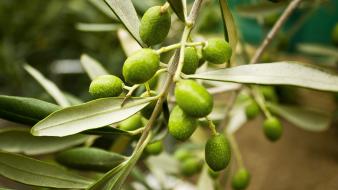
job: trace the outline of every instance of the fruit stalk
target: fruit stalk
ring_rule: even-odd
[[[238,146],[237,142],[233,134],[227,134],[227,137],[230,143],[230,145],[232,148],[232,150],[234,154],[237,164],[238,168],[243,168],[244,166],[244,165],[241,153]]]

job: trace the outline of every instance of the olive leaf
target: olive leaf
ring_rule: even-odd
[[[104,0],[88,0],[90,3],[103,13],[110,18],[115,21],[115,20],[118,21],[118,18],[116,16],[110,9],[106,4]]]
[[[302,52],[314,55],[325,56],[332,57],[338,59],[338,52],[337,48],[334,48],[329,46],[325,46],[318,44],[302,43],[297,45],[297,50]]]
[[[211,80],[215,81],[232,82],[251,84],[276,85],[289,85],[296,86],[318,90],[329,91],[338,91],[338,76],[322,70],[316,67],[308,65],[300,64],[296,62],[277,62],[273,63],[261,64],[247,65],[237,66],[232,68],[226,69],[221,69],[202,73],[198,73],[193,75],[186,75],[185,78]]]
[[[176,14],[178,18],[184,22],[185,22],[185,16],[186,18],[184,7],[185,0],[168,0],[169,3],[171,7]]]
[[[140,21],[138,17],[137,13],[131,1],[132,0],[105,0],[106,3],[111,9],[119,19],[129,32],[142,47],[146,47],[146,46],[142,41],[139,34]]]
[[[197,187],[196,189],[199,190],[214,189],[214,185],[213,181],[208,174],[208,167],[205,163],[203,167],[203,168],[198,180]]]
[[[104,98],[95,100],[82,104],[62,109],[53,113],[44,119],[39,122],[31,129],[31,133],[36,136],[65,136],[74,134],[91,129],[94,129],[106,126],[107,125],[121,121],[128,118],[136,113],[149,104],[150,101],[155,98],[136,98],[132,99],[122,107],[121,105],[124,99],[125,98],[117,98],[113,97],[111,98]]]
[[[0,187],[0,190],[14,190],[12,189],[11,189]]]
[[[115,31],[117,30],[119,26],[115,24],[108,24],[90,23],[77,23],[75,27],[77,30],[87,32],[110,32]]]
[[[321,110],[308,109],[295,106],[281,105],[270,103],[266,104],[270,110],[274,113],[278,115],[279,115],[287,120],[291,123],[305,130],[315,132],[320,132],[328,129],[330,125],[331,121],[331,119],[330,114],[320,111]]]
[[[245,112],[245,104],[240,105],[236,106],[230,114],[229,120],[226,131],[228,134],[232,134],[236,132],[239,129],[247,122],[247,118]]]
[[[31,66],[27,64],[24,64],[24,69],[37,81],[56,102],[61,106],[66,107],[70,105],[70,104],[67,99],[63,94],[59,88],[52,82],[48,79],[43,76],[40,72]]]
[[[142,48],[137,42],[134,38],[132,38],[130,34],[124,29],[120,28],[117,32],[117,35],[118,37],[123,50],[124,50],[125,54],[128,56],[132,55],[132,53],[136,52],[136,51],[141,49]]]
[[[274,14],[276,14],[282,12],[287,5],[289,3],[287,2],[274,3],[264,2],[260,2],[262,3],[249,4],[245,4],[237,6],[235,10],[238,15],[249,18],[255,18],[267,16]]]
[[[30,185],[47,187],[58,188],[69,188],[82,189],[86,188],[93,182],[92,180],[75,174],[68,171],[61,167],[38,160],[23,156],[15,154],[3,152],[0,151],[0,175],[2,176],[18,182]]]
[[[102,64],[98,62],[98,61],[86,54],[82,54],[80,60],[80,62],[82,66],[90,78],[90,79],[94,80],[97,77],[101,75],[107,75],[109,74],[102,65]]]

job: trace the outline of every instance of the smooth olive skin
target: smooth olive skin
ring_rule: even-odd
[[[132,131],[140,128],[143,126],[142,120],[142,116],[138,113],[134,115],[125,120],[124,120],[118,124],[119,128],[122,130],[128,131]]]
[[[275,117],[271,117],[271,118],[266,119],[263,124],[263,130],[265,135],[270,141],[274,142],[278,140],[281,136],[283,132],[283,128],[282,125],[279,120]]]
[[[156,72],[158,70],[160,61],[160,57],[154,50],[145,48],[138,51],[137,51],[129,57],[128,57],[124,63],[122,72],[125,79],[128,83],[135,84],[141,84],[146,82],[152,78]]]
[[[203,164],[200,160],[195,157],[190,157],[192,158],[188,158],[181,163],[181,173],[186,176],[191,176],[201,171]]]
[[[202,117],[206,116],[211,113],[213,106],[213,98],[209,93],[203,86],[192,80],[180,80],[176,85],[175,92],[176,102],[185,113],[193,117]]]
[[[96,77],[91,83],[89,89],[89,93],[95,98],[114,97],[118,96],[122,93],[123,89],[123,83],[121,79],[113,75],[103,75]]]
[[[196,48],[192,47],[186,47],[185,49],[184,60],[184,64],[182,70],[183,73],[188,74],[193,74],[195,73],[197,68],[198,68],[199,62],[199,57]]]
[[[253,101],[248,105],[246,106],[245,111],[246,115],[248,119],[252,119],[254,118],[260,113],[260,109],[258,105],[255,101]]]
[[[175,106],[170,115],[168,125],[168,130],[169,132],[175,139],[183,141],[187,140],[193,133],[196,129],[197,125],[197,119],[190,116],[184,113],[184,112],[179,106]]]
[[[232,188],[235,190],[243,190],[249,185],[250,179],[250,175],[248,171],[244,168],[240,168],[242,169],[237,170],[233,177],[232,178]]]
[[[209,167],[216,172],[224,169],[228,166],[231,156],[231,151],[229,143],[225,136],[221,134],[217,134],[209,139],[206,144],[205,149],[205,159]]]
[[[169,13],[168,10],[163,11],[161,10],[161,6],[155,6],[150,8],[144,13],[144,14],[141,20],[140,31],[139,29],[140,36],[143,42],[145,43],[149,46],[157,44],[163,42],[166,37],[168,34],[171,24],[171,18]]]
[[[159,155],[163,150],[163,142],[161,141],[158,141],[154,142],[150,144],[147,145],[145,149],[146,153],[150,154],[151,155]]]
[[[215,64],[221,64],[227,62],[230,58],[232,54],[232,50],[229,44],[225,40],[221,39],[214,38],[207,41],[207,43],[205,47],[203,47],[202,52],[203,58],[208,61]]]
[[[154,100],[152,101],[145,107],[141,110],[141,113],[144,118],[148,119],[150,118],[155,107],[157,102],[157,100]],[[148,93],[149,92],[145,92],[140,96],[143,97],[150,97]],[[155,91],[151,91],[150,94],[151,96],[155,96],[156,94],[156,92]]]

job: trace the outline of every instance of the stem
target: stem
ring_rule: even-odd
[[[239,149],[238,144],[234,136],[232,135],[234,134],[227,134],[227,136],[229,140],[231,146],[234,153],[235,158],[237,163],[239,167],[239,168],[243,168],[244,166],[244,165],[241,153]]]
[[[121,105],[122,107],[126,102],[130,97],[131,97],[133,92],[141,85],[139,84],[135,84],[137,85],[134,85],[128,89],[126,89],[130,91],[126,94],[126,95]]]
[[[160,12],[163,13],[167,11],[169,9],[170,5],[167,1],[163,6],[161,6]]]
[[[163,47],[155,51],[159,54],[170,51],[176,49],[180,48],[183,45],[180,43],[175,43],[177,44],[168,45],[170,46]],[[188,47],[203,46],[205,45],[205,42],[192,42],[190,43],[186,43],[185,46]]]
[[[206,117],[205,118],[208,122],[209,123],[208,127],[209,127],[211,131],[213,136],[217,135],[218,133],[214,124],[213,121]]]
[[[149,84],[149,82],[145,82],[147,83],[144,83],[144,85],[146,89],[148,96],[151,96],[151,90]]]
[[[264,114],[267,118],[271,118],[272,116],[266,105],[266,102],[264,97],[261,93],[257,87],[258,86],[252,86],[250,90],[253,96],[253,97],[259,106],[261,110],[262,110]]]

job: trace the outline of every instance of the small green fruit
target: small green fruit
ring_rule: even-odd
[[[170,115],[168,125],[168,129],[170,134],[175,138],[179,140],[184,141],[188,139],[193,133],[196,129],[197,125],[197,119],[190,116],[184,113],[184,112],[179,106],[175,106]]]
[[[188,158],[181,163],[181,173],[186,176],[191,176],[201,171],[203,164],[203,162],[195,157],[190,157],[192,158]]]
[[[283,131],[283,128],[280,122],[277,118],[273,117],[266,119],[263,124],[263,130],[265,135],[269,140],[273,142],[278,140],[281,136]]]
[[[121,130],[130,131],[131,131],[141,128],[143,125],[142,120],[142,116],[138,113],[125,120],[119,123],[118,125]]]
[[[209,93],[203,86],[192,80],[180,80],[176,85],[175,92],[176,102],[185,113],[193,117],[202,117],[206,116],[210,113],[211,113],[213,106],[213,98]]]
[[[194,157],[194,155],[189,151],[185,149],[178,149],[176,152],[175,150],[174,157],[175,158],[179,161],[183,161],[189,158]]]
[[[155,100],[151,101],[146,107],[144,107],[141,111],[142,116],[146,118],[147,119],[149,119],[150,118],[155,107],[157,102],[157,100]],[[156,94],[156,92],[154,91],[150,91],[150,95],[149,96],[148,92],[145,92],[140,96],[144,98],[145,97],[155,96]]]
[[[145,48],[136,52],[126,59],[126,60],[123,66],[123,75],[126,81],[133,84],[141,84],[146,82],[152,78],[158,69],[159,67],[160,60],[160,56],[154,50]]]
[[[260,109],[258,105],[255,101],[252,101],[247,107],[246,105],[245,112],[248,119],[252,119],[256,117],[260,112]]]
[[[205,159],[210,168],[215,171],[219,171],[224,169],[228,166],[231,156],[231,150],[228,141],[225,136],[221,134],[217,134],[209,139],[206,144],[205,149]]]
[[[147,145],[145,149],[146,152],[151,155],[159,155],[163,150],[163,142],[161,141],[157,141],[155,142],[154,142],[150,144]]]
[[[140,36],[143,42],[150,46],[153,45],[160,43],[165,39],[169,31],[171,23],[171,18],[169,13],[167,9],[166,10],[164,9],[160,6],[155,6],[150,8],[144,13],[144,14],[141,20],[140,31]]]
[[[195,48],[193,47],[188,47],[186,48],[185,49],[184,60],[184,64],[182,70],[183,73],[188,74],[193,74],[195,73],[197,68],[198,68],[199,62],[199,57]]]
[[[96,98],[113,97],[119,96],[122,93],[123,89],[123,83],[121,79],[113,75],[103,75],[96,77],[91,83],[89,88],[89,92],[92,96]]]
[[[338,45],[338,23],[337,23],[334,28],[332,32],[332,40],[335,45]]]
[[[215,64],[221,64],[227,62],[230,58],[232,54],[232,50],[230,46],[225,40],[221,39],[211,39],[209,40],[208,40],[206,45],[202,50],[202,54],[205,60]]]
[[[220,173],[221,172],[217,172],[209,168],[208,169],[208,175],[213,179],[217,179],[219,177]]]
[[[267,101],[278,102],[278,97],[275,91],[274,87],[270,86],[260,86],[260,88],[259,88],[262,93],[264,96],[264,97]]]
[[[241,168],[235,173],[232,179],[232,188],[235,190],[243,190],[249,185],[250,179],[250,175],[248,171],[244,168]]]

